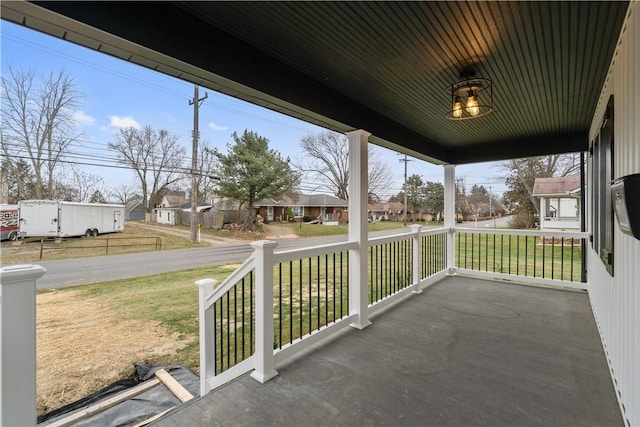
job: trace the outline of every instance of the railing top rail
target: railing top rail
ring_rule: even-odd
[[[508,229],[482,228],[467,228],[455,227],[454,231],[466,233],[494,234],[501,235],[518,235],[542,237],[587,238],[591,235],[587,232],[573,232],[561,231],[539,230]]]
[[[430,235],[435,235],[445,233],[451,231],[451,228],[439,227],[435,228],[423,228],[419,231],[421,236]]]
[[[291,261],[316,256],[340,252],[348,250],[357,249],[357,242],[339,242],[341,243],[336,243],[321,245],[298,249],[291,249],[274,252],[276,263]]]
[[[228,291],[234,287],[239,281],[255,268],[255,253],[252,253],[243,263],[240,267],[239,267],[230,275],[210,294],[205,298],[204,305],[204,309],[208,309],[212,305]]]
[[[370,247],[375,245],[389,243],[410,238],[415,234],[414,230],[411,229],[407,230],[403,230],[397,233],[385,236],[375,237],[368,239],[368,246]],[[421,227],[419,231],[419,236],[435,235],[444,233],[450,231],[450,229],[442,227],[434,228]]]
[[[390,243],[396,241],[412,238],[415,233],[410,229],[408,229],[391,235],[369,238],[368,241],[368,245],[369,247],[380,244]]]

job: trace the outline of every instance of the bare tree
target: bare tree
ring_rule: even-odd
[[[348,143],[346,136],[330,131],[324,131],[317,134],[311,134],[303,138],[300,143],[300,147],[304,150],[304,162],[295,165],[297,169],[319,183],[322,187],[331,192],[337,197],[348,200],[348,180],[349,176]],[[378,193],[388,185],[391,175],[386,164],[375,158],[376,153],[372,145],[369,145],[368,154],[369,159],[368,184],[368,193],[374,195]]]
[[[204,142],[199,148],[197,173],[196,176],[197,194],[201,200],[208,200],[209,197],[213,195],[217,187],[217,183],[220,179],[218,175],[218,171],[219,167],[215,151],[208,142]]]
[[[83,202],[89,202],[93,194],[97,191],[104,194],[106,186],[103,179],[98,175],[92,174],[84,171],[75,165],[68,165],[65,171],[63,182],[67,185],[75,190],[74,201]]]
[[[56,73],[52,72],[47,76],[36,76],[35,72],[10,69],[2,79],[2,126],[4,134],[1,140],[2,150],[5,155],[15,158],[29,158],[35,177],[35,198],[42,198],[46,195],[51,197],[54,187],[54,176],[60,161],[68,147],[80,134],[76,131],[73,118],[74,108],[78,105],[80,96],[75,88],[75,84],[71,76],[63,70]]]
[[[132,169],[140,183],[143,198],[142,203],[147,212],[151,212],[152,208],[158,203],[157,197],[160,190],[167,188],[182,177],[185,171],[182,165],[185,157],[185,148],[178,143],[179,137],[165,130],[156,131],[149,126],[145,126],[141,129],[130,128],[122,129],[117,133],[115,142],[109,144],[109,148],[117,153],[120,163]]]
[[[135,194],[135,190],[132,187],[125,184],[121,184],[121,185],[115,188],[111,189],[110,194],[109,192],[110,197],[114,199],[121,204],[125,205],[132,199]]]

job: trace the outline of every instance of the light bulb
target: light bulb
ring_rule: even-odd
[[[477,96],[473,90],[470,90],[468,94],[466,105],[466,110],[471,116],[475,116],[479,115],[480,109]]]
[[[459,95],[456,95],[452,110],[452,116],[455,118],[460,118],[462,115],[462,110],[461,99]]]

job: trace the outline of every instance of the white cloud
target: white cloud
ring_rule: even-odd
[[[139,129],[140,125],[133,117],[129,116],[124,117],[114,116],[110,116],[110,126],[122,129],[131,128]]]
[[[93,125],[95,122],[95,118],[92,117],[88,115],[82,111],[78,110],[78,111],[74,112],[72,116],[73,121],[78,125]]]
[[[218,125],[214,122],[210,122],[208,125],[209,128],[216,131],[225,131],[229,129],[228,127],[225,127]]]

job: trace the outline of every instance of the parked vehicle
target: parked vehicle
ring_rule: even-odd
[[[77,236],[94,237],[99,234],[119,232],[124,231],[124,205],[84,203],[48,200],[24,200],[19,202],[19,234],[23,237],[72,237]]]
[[[14,241],[18,238],[19,229],[18,225],[19,215],[18,205],[1,204],[0,207],[0,241],[9,240]]]

